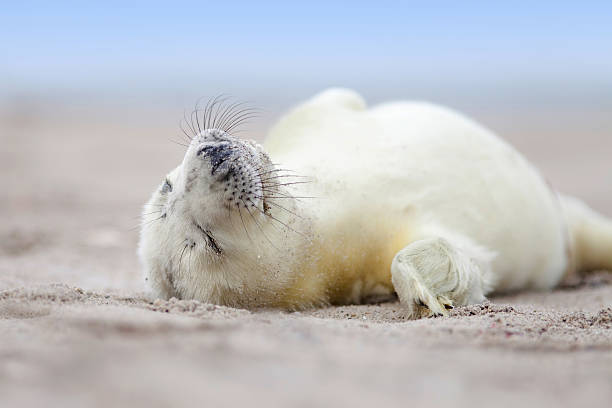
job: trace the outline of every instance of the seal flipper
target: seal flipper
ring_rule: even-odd
[[[570,260],[569,273],[572,274],[576,272],[581,273],[599,270],[612,270],[612,221],[597,213],[580,200],[567,196],[561,196],[561,202],[568,225],[569,231],[570,246],[569,250]]]
[[[434,237],[418,240],[410,244],[398,252],[393,259],[391,267],[392,282],[400,301],[408,310],[412,319],[434,315],[445,315],[454,307],[483,302],[491,287],[490,276],[490,264],[494,256],[487,250],[472,244],[466,239],[455,236],[451,238]]]

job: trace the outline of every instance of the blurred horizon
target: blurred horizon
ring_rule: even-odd
[[[373,104],[389,99],[425,99],[463,109],[487,110],[499,108],[552,109],[612,109],[612,4],[608,2],[514,2],[510,4],[441,1],[426,3],[386,1],[292,4],[237,2],[227,3],[178,2],[169,7],[161,2],[116,3],[27,2],[6,4],[0,17],[5,62],[0,65],[0,102],[7,104],[29,102],[124,106],[189,108],[196,98],[226,93],[276,112],[331,85],[354,88]]]
[[[506,139],[534,163],[558,190],[579,196],[604,213],[612,215],[609,154],[612,136],[612,2],[449,2],[333,2],[311,1],[307,3],[233,2],[120,2],[113,0],[97,3],[27,1],[2,5],[0,24],[3,60],[0,66],[0,160],[12,199],[3,201],[16,210],[32,205],[46,210],[81,201],[84,209],[109,208],[135,213],[162,175],[179,163],[183,154],[179,123],[185,111],[190,112],[198,99],[226,94],[262,109],[262,115],[243,128],[242,136],[262,141],[270,124],[289,107],[329,86],[354,88],[371,105],[396,99],[427,100],[461,111]]]

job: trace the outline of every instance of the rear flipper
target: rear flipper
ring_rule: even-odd
[[[401,302],[407,309],[412,319],[434,315],[446,315],[448,310],[454,307],[482,302],[492,286],[490,268],[490,264],[495,255],[485,249],[477,246],[462,236],[451,236],[446,233],[444,238],[437,236],[415,241],[398,252],[394,258],[391,266],[392,282]]]
[[[562,204],[569,228],[570,242],[570,257],[571,261],[570,272],[586,272],[603,269],[612,271],[612,221],[597,213],[579,200],[573,197],[563,196],[561,199]]]

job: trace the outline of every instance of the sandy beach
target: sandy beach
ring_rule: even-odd
[[[67,107],[53,112],[26,104],[12,104],[0,109],[0,210],[3,215],[0,230],[0,406],[112,407],[229,406],[302,407],[325,406],[509,406],[609,406],[612,396],[612,273],[599,272],[550,292],[517,293],[493,298],[486,304],[454,309],[449,317],[408,321],[398,303],[336,307],[295,313],[241,310],[182,300],[161,301],[147,297],[136,255],[139,209],[162,178],[182,157],[183,147],[169,141],[181,139],[176,112],[101,110]],[[612,217],[612,124],[604,112],[562,114],[513,111],[513,115],[476,117],[512,142],[535,163],[558,190],[580,196],[598,210]],[[254,123],[251,137],[262,140],[267,122]]]

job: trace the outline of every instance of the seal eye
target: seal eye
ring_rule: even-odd
[[[166,179],[162,187],[161,192],[163,194],[167,194],[167,193],[172,191],[172,187],[171,183],[167,180]]]

